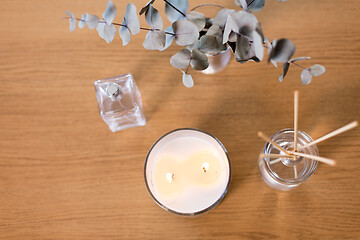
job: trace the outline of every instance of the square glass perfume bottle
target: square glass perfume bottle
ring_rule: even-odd
[[[107,124],[112,132],[114,132],[128,128],[139,126],[144,126],[146,123],[142,105],[141,95],[136,85],[132,75],[130,73],[96,81],[94,82],[100,115]]]

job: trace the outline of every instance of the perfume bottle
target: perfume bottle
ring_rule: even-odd
[[[96,81],[94,82],[100,115],[108,126],[112,132],[114,132],[128,128],[139,126],[144,126],[146,123],[142,105],[141,95],[136,85],[132,75],[130,73]]]

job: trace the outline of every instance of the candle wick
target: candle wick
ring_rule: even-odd
[[[209,168],[209,163],[206,162],[202,164],[202,169],[204,172],[208,172],[207,171]]]
[[[172,173],[168,173],[167,172],[166,177],[169,183],[172,183],[174,180],[174,174]]]

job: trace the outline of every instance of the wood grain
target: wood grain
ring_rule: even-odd
[[[293,124],[293,90],[300,89],[299,128],[317,138],[360,117],[359,111],[360,103],[360,27],[358,23],[360,1],[354,0],[311,0],[280,2],[268,0],[263,11],[257,14],[269,39],[289,37],[297,46],[296,56],[312,56],[307,65],[318,63],[326,66],[327,72],[323,76],[315,78],[309,86],[301,86],[299,69],[292,67],[284,82],[280,84],[277,79],[281,71],[265,63],[247,63],[243,65],[232,61],[224,72],[214,75],[204,75],[194,72],[195,88],[188,89],[182,86],[180,72],[169,65],[169,58],[181,48],[175,45],[164,52],[144,50],[141,45],[146,33],[134,36],[131,43],[124,48],[118,36],[109,46],[92,31],[85,29],[69,33],[67,21],[60,20],[67,9],[79,16],[85,12],[101,15],[107,2],[103,0],[76,1],[2,0],[0,4],[0,108],[0,239],[360,239],[360,129],[353,130],[319,144],[320,155],[338,160],[336,167],[321,164],[310,180],[291,192],[277,192],[263,184],[257,169],[257,157],[265,143],[255,135],[260,130],[269,135]],[[233,168],[233,177],[229,193],[218,207],[205,215],[194,218],[178,217],[164,211],[153,202],[146,190],[143,177],[143,166],[146,153],[154,141],[164,133],[179,127],[196,127],[212,133],[220,139],[229,151]],[[98,114],[93,82],[98,79],[117,75],[132,72],[141,91],[148,124],[144,127],[135,128],[111,134]],[[124,14],[126,2],[115,0],[119,16]],[[215,0],[211,2],[235,8],[232,0],[226,1]],[[139,10],[147,1],[134,0]],[[207,1],[190,1],[190,8]],[[163,3],[159,1],[155,4],[163,14]]]

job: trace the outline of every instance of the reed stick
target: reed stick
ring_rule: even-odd
[[[261,153],[260,156],[262,158],[268,157],[273,158],[288,158],[290,157],[286,155],[276,154],[267,154]]]
[[[296,179],[298,177],[296,165],[294,165],[294,178]]]
[[[297,156],[303,157],[315,160],[321,162],[328,164],[332,166],[335,166],[336,162],[334,160],[318,156],[311,155],[297,152],[290,152],[293,154]]]
[[[259,131],[258,134],[259,137],[268,142],[269,142],[280,151],[281,151],[290,156],[290,153],[284,149],[274,141],[272,140],[263,133],[264,132]]]
[[[299,92],[296,90],[294,93],[294,149],[295,153],[297,151],[298,135],[298,110],[299,96]]]
[[[269,162],[270,164],[271,165],[281,161],[283,159],[280,158],[276,158],[278,159],[272,160]]]
[[[335,136],[342,133],[354,128],[358,126],[358,121],[354,121],[332,132],[321,137],[316,140],[313,141],[298,148],[298,150],[300,150],[308,147]]]

